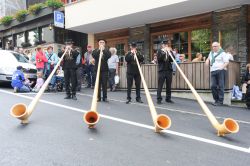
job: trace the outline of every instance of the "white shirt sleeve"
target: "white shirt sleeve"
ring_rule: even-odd
[[[224,63],[228,63],[229,61],[229,57],[224,51],[222,54],[223,61]]]

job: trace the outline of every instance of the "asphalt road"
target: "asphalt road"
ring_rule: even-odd
[[[131,103],[133,104],[125,104],[126,92],[108,92],[109,103],[98,102],[98,111],[101,115],[101,119],[95,129],[91,130],[87,128],[82,119],[83,114],[90,108],[93,91],[90,89],[83,89],[83,91],[77,94],[78,100],[76,101],[63,99],[65,95],[64,93],[48,93],[44,94],[31,117],[29,125],[21,125],[20,121],[10,116],[9,111],[12,106],[17,103],[24,103],[29,104],[35,94],[15,94],[8,88],[0,88],[0,166],[67,166],[132,166],[179,165],[191,166],[195,165],[204,166],[218,165],[237,166],[250,166],[250,111],[243,108],[231,107],[226,106],[220,107],[215,107],[209,104],[208,105],[210,109],[221,123],[226,116],[237,120],[240,126],[240,131],[236,134],[231,134],[224,137],[217,137],[216,132],[198,105],[196,101],[174,98],[175,104],[168,104],[156,105],[157,113],[163,113],[169,116],[172,121],[172,125],[170,129],[165,131],[160,134],[154,133],[152,119],[144,95],[142,95],[143,104]],[[155,102],[155,96],[153,98]]]

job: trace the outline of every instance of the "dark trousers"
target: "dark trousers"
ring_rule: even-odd
[[[139,73],[137,74],[128,74],[127,72],[127,99],[130,100],[131,100],[131,89],[133,84],[133,80],[135,80],[136,92],[136,100],[137,100],[141,99],[140,94],[140,93],[141,77]]]
[[[77,94],[76,93],[76,87],[77,83],[76,76],[76,69],[64,69],[64,75],[65,83],[66,93],[68,96],[72,94],[73,95]],[[71,83],[71,88],[70,86]]]
[[[161,71],[163,72],[158,72],[158,85],[157,96],[157,100],[160,101],[162,100],[162,98],[161,94],[162,90],[165,80],[166,80],[166,100],[170,100],[171,98],[171,92],[172,76],[172,71]]]
[[[98,94],[98,99],[101,99],[101,87],[102,89],[103,95],[103,99],[106,99],[107,97],[107,86],[108,76],[108,72],[101,72],[100,75],[99,85]]]
[[[95,78],[94,65],[86,65],[86,68],[85,68],[87,76],[88,87],[92,86],[90,85],[94,86],[95,84]]]
[[[110,89],[113,89],[113,87],[115,83],[115,79],[114,78],[116,74],[116,69],[109,69],[109,85]]]
[[[223,103],[224,97],[225,78],[225,74],[227,72],[224,70],[215,70],[217,71],[212,71],[211,74],[211,88],[213,97],[215,101],[216,102]]]
[[[78,67],[76,71],[77,85],[77,90],[81,91],[79,90],[81,90],[82,80],[82,67]]]

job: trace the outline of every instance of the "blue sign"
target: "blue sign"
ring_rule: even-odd
[[[64,13],[63,13],[59,11],[54,11],[54,26],[57,27],[64,28]]]

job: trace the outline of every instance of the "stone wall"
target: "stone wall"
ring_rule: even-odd
[[[211,26],[212,34],[212,39],[213,41],[217,41],[222,40],[219,42],[222,42],[222,46],[227,47],[232,46],[234,51],[234,59],[241,62],[240,67],[241,65],[241,75],[243,75],[248,59],[248,48],[247,50],[248,44],[247,34],[248,28],[248,6],[244,5],[239,8],[233,9],[232,10],[213,12],[212,15],[212,28]],[[223,39],[227,41],[225,41],[226,43],[227,44],[223,44]],[[230,37],[229,33],[233,35]],[[227,37],[230,40],[226,40]],[[227,48],[222,48],[225,49]]]

